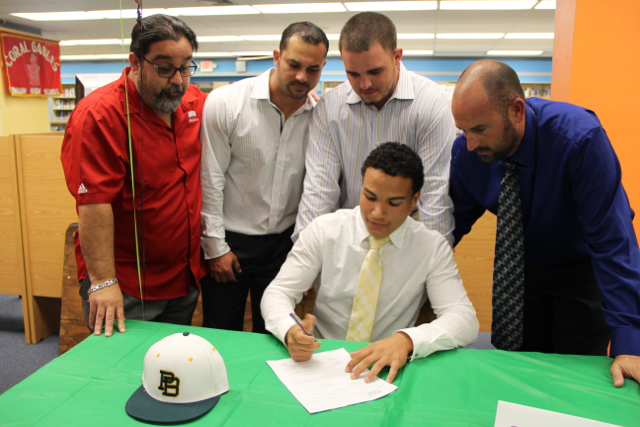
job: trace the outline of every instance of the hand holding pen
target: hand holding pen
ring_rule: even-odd
[[[301,322],[298,319],[292,312],[290,316],[295,320],[296,324],[291,327],[286,334],[285,341],[292,359],[295,361],[304,361],[309,360],[314,352],[320,347],[322,343],[315,340],[314,336],[309,331],[313,331],[315,326],[316,317],[308,313]]]

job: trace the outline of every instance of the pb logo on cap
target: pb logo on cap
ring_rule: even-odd
[[[175,376],[173,372],[171,372],[160,370],[160,384],[158,388],[159,390],[163,390],[163,395],[166,396],[174,397],[178,396],[179,392],[180,379]]]
[[[190,421],[204,415],[216,405],[221,395],[229,390],[226,370],[221,355],[208,341],[196,335],[186,332],[171,335],[153,345],[147,352],[144,359],[144,371],[142,377],[142,385],[129,399],[125,408],[127,413],[132,417],[145,422],[165,424]]]

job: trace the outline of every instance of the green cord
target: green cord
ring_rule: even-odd
[[[144,322],[144,304],[143,291],[141,277],[140,260],[138,242],[138,236],[136,212],[135,195],[134,163],[133,158],[133,152],[131,130],[128,91],[127,76],[124,76],[124,82],[126,102],[127,126],[130,161],[131,180],[133,205],[134,227],[136,254],[136,258],[140,291],[142,311],[142,319]],[[124,32],[122,13],[122,0],[119,1],[121,14],[120,19],[120,25],[122,44],[122,51],[125,55]]]

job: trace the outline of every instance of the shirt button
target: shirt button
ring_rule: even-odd
[[[187,188],[189,188],[189,184],[187,182],[186,187]]]
[[[193,210],[191,209],[188,211],[192,214],[193,214]]]
[[[179,162],[181,163],[179,164],[182,164],[184,163],[184,160],[182,159],[181,158]]]
[[[381,113],[378,113],[377,116],[379,119],[381,117]]]
[[[379,140],[378,142],[377,140],[375,143],[376,146],[379,146],[380,144]]]

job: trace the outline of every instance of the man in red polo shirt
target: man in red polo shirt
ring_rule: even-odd
[[[120,333],[125,331],[124,317],[189,325],[198,299],[197,284],[207,271],[200,250],[200,212],[201,208],[200,163],[201,147],[199,137],[203,104],[206,96],[189,81],[196,67],[192,59],[197,46],[196,35],[180,19],[164,15],[152,15],[137,23],[133,29],[129,57],[130,67],[125,68],[120,79],[93,92],[78,104],[67,124],[61,156],[68,189],[75,198],[79,217],[79,229],[76,238],[76,255],[85,319],[89,327],[99,336],[104,321],[105,334],[110,337],[115,319]],[[133,168],[131,164],[128,128],[132,144]],[[136,259],[138,250],[140,259],[140,273]]]

